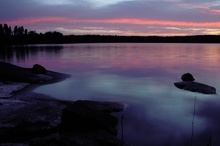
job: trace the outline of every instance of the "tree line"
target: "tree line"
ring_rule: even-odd
[[[72,43],[220,43],[220,35],[206,35],[184,36],[129,36],[107,35],[63,35],[62,33],[55,31],[51,31],[43,33],[38,33],[35,31],[29,31],[22,26],[14,26],[14,28],[11,27],[6,24],[0,24],[0,44],[3,45],[29,44],[51,44]]]
[[[47,43],[63,43],[63,34],[59,32],[53,31],[49,31],[43,34],[44,33],[38,33],[35,31],[29,31],[22,26],[14,26],[14,28],[11,27],[6,24],[0,24],[0,44],[6,45],[21,44],[30,44]]]

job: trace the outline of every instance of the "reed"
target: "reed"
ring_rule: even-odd
[[[122,114],[121,119],[121,134],[122,142],[122,146],[124,145],[124,126],[123,128],[124,124],[123,121],[124,123],[124,114]]]
[[[196,99],[197,97],[195,95],[194,105],[194,109],[192,121],[192,128],[191,141],[191,146],[193,146],[193,142],[194,130],[194,122],[195,118],[196,104]]]

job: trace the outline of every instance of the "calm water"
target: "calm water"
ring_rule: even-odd
[[[206,146],[211,138],[212,145],[216,146],[220,145],[220,99],[219,95],[205,95],[197,93],[193,93],[175,88],[173,83],[179,81],[182,74],[188,72],[192,73],[196,81],[208,84],[214,86],[217,90],[217,94],[220,90],[220,45],[216,44],[73,44],[68,45],[40,45],[21,47],[16,47],[4,49],[0,48],[0,60],[13,63],[25,67],[32,67],[33,64],[37,63],[41,64],[50,70],[71,74],[72,77],[64,81],[55,84],[47,85],[38,88],[33,92],[43,93],[64,100],[81,100],[85,99],[92,100],[97,100],[118,101],[126,104],[126,110],[123,112],[124,116],[124,137],[125,141],[136,146],[148,145],[151,146],[189,146],[191,142],[193,110],[195,97],[197,97],[196,106],[196,114],[194,124],[193,146]],[[120,124],[118,137],[121,138]],[[119,113],[115,115],[119,117],[123,114]]]

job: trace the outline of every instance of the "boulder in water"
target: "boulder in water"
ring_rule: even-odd
[[[186,73],[182,75],[181,78],[183,81],[194,81],[195,80],[193,76],[191,75],[193,74],[187,73]]]
[[[32,73],[39,74],[46,74],[47,70],[42,66],[38,64],[34,64],[36,65],[33,65],[32,69]]]

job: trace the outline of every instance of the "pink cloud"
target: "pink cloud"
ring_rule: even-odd
[[[216,9],[214,9],[210,6],[206,5],[200,5],[185,3],[180,3],[176,4],[182,7],[185,7],[186,9],[190,8],[197,9],[205,10],[202,12],[213,14],[220,14],[220,10]]]
[[[0,24],[6,23],[12,26],[23,26],[26,28],[34,29],[39,32],[43,33],[47,31],[57,31],[61,32],[65,34],[96,34],[119,35],[138,35],[142,36],[149,35],[159,35],[163,36],[178,35],[187,35],[210,34],[219,34],[220,26],[220,21],[212,22],[197,22],[177,21],[161,20],[130,18],[125,18],[103,19],[80,19],[64,17],[40,17],[36,18],[26,18],[4,21],[0,21]],[[93,29],[86,29],[91,27]],[[96,28],[102,28],[100,29],[94,29]],[[127,27],[129,29],[124,29]]]
[[[64,24],[71,23],[104,23],[113,24],[111,23],[118,24],[127,24],[146,25],[153,25],[172,26],[176,26],[195,27],[211,27],[220,28],[220,21],[216,22],[194,22],[178,21],[160,20],[141,19],[131,18],[127,18],[109,19],[78,19],[63,17],[42,17],[38,18],[24,18],[22,19],[12,20],[1,22],[0,23],[6,23],[10,25],[28,25],[42,23],[50,22],[59,23],[66,23]],[[213,10],[213,12],[219,12],[220,14],[220,10]]]
[[[216,14],[220,14],[220,10],[211,10],[209,11]]]

